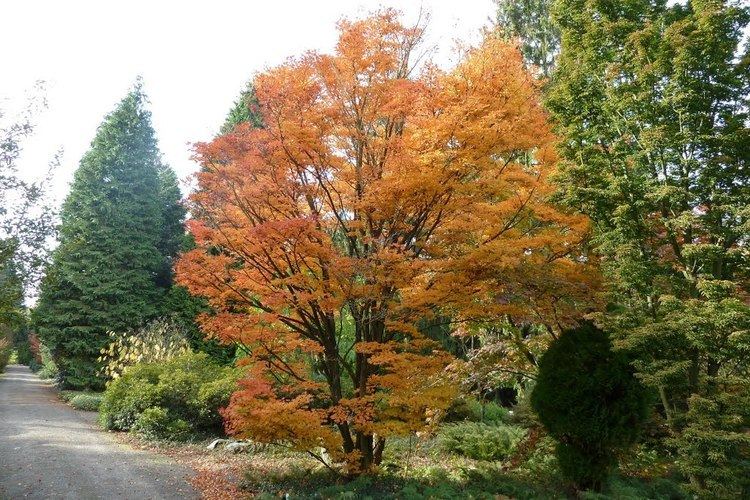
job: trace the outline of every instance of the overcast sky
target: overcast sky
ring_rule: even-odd
[[[0,109],[16,109],[37,80],[47,81],[48,109],[37,116],[38,127],[33,137],[27,141],[20,166],[28,176],[40,175],[55,152],[61,147],[65,151],[52,190],[59,202],[64,197],[78,161],[88,147],[101,120],[125,94],[139,74],[143,76],[144,87],[150,99],[153,121],[164,157],[183,179],[197,167],[190,160],[190,144],[213,137],[242,87],[253,74],[309,49],[330,51],[336,40],[335,22],[342,17],[360,17],[384,5],[402,9],[406,23],[415,21],[421,7],[431,14],[427,41],[438,48],[437,59],[442,66],[452,64],[455,41],[476,42],[481,28],[488,25],[493,12],[493,0],[317,0],[235,0],[172,1],[142,0],[117,1],[107,0],[0,0],[0,46],[4,55],[0,64]]]

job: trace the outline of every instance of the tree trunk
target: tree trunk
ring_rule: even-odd
[[[663,385],[659,385],[658,390],[661,402],[663,406],[667,423],[670,429],[674,431],[674,421],[673,410],[670,405],[665,389]]]

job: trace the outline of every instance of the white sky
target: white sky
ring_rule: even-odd
[[[360,17],[385,5],[403,10],[405,22],[414,22],[421,7],[430,12],[428,44],[438,47],[437,61],[444,65],[450,64],[456,40],[475,42],[482,26],[488,25],[495,8],[492,0],[265,0],[261,1],[195,0],[0,0],[0,100],[0,108],[17,108],[37,79],[47,81],[48,109],[37,116],[38,127],[33,137],[26,141],[20,167],[29,176],[42,175],[56,150],[64,148],[62,163],[55,176],[52,192],[59,203],[67,192],[71,176],[103,118],[125,94],[140,73],[144,79],[144,88],[150,99],[153,121],[165,159],[183,179],[197,168],[190,158],[190,144],[213,137],[243,86],[253,74],[309,49],[331,51],[337,36],[335,22],[342,17]]]

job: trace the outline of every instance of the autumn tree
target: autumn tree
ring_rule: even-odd
[[[586,217],[565,214],[546,201],[553,189],[547,180],[555,167],[554,141],[539,103],[535,81],[524,68],[521,53],[498,38],[489,35],[480,47],[467,50],[461,64],[447,73],[429,64],[414,65],[424,29],[403,27],[394,12],[388,11],[370,18],[339,24],[340,37],[334,54],[309,53],[257,76],[254,82],[264,129],[241,123],[232,132],[196,148],[203,170],[197,174],[198,188],[191,198],[196,219],[188,223],[198,247],[182,257],[177,266],[178,279],[194,293],[207,297],[214,312],[201,318],[207,334],[245,346],[250,371],[226,412],[229,432],[265,442],[285,443],[318,456],[321,447],[350,474],[365,472],[380,463],[387,438],[423,429],[451,402],[455,389],[442,375],[451,358],[420,327],[439,314],[465,323],[509,316],[521,321],[554,318],[561,323],[571,320],[579,299],[590,294],[595,283],[578,251],[589,226]]]

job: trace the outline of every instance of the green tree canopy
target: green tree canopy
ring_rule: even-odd
[[[562,50],[547,95],[547,104],[556,121],[564,163],[559,176],[563,201],[590,216],[596,228],[594,241],[608,284],[611,309],[599,318],[612,329],[617,345],[637,354],[636,366],[643,381],[659,390],[664,414],[678,436],[707,430],[693,401],[722,400],[729,409],[726,399],[746,400],[750,390],[746,375],[750,366],[750,309],[747,298],[750,294],[750,134],[748,127],[749,57],[741,52],[741,38],[750,18],[747,8],[735,1],[705,0],[671,3],[664,0],[557,0],[552,11],[561,29]],[[704,439],[700,457],[694,444],[678,441],[681,451],[694,457],[683,456],[682,463],[697,463],[721,453],[742,453],[726,463],[749,463],[748,446],[724,447],[719,439]],[[683,468],[699,493],[708,483],[695,467]],[[717,421],[713,436],[734,432]],[[735,421],[748,428],[748,412],[738,412]],[[735,470],[725,477],[748,475]],[[742,496],[738,484],[732,494]]]

